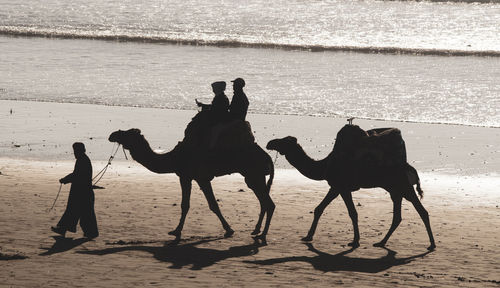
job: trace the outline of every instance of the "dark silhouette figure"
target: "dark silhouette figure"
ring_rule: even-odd
[[[226,82],[222,81],[218,81],[211,84],[213,91],[215,95],[213,99],[211,104],[205,104],[201,103],[196,100],[196,104],[204,110],[210,110],[210,113],[213,124],[217,123],[226,119],[228,111],[229,105],[229,101],[228,97],[224,93],[226,86]]]
[[[233,95],[229,109],[230,117],[233,119],[239,119],[245,121],[249,104],[248,99],[246,95],[243,91],[243,87],[245,87],[245,81],[241,78],[237,78],[233,81]]]
[[[177,228],[169,233],[179,239],[190,207],[191,186],[193,179],[197,182],[208,202],[210,208],[218,217],[223,227],[226,231],[225,236],[230,237],[234,232],[222,215],[213,192],[211,181],[215,177],[236,173],[240,173],[245,178],[245,182],[254,192],[260,203],[260,214],[252,235],[260,234],[260,228],[265,214],[267,215],[264,229],[258,238],[265,239],[268,232],[275,206],[269,194],[274,175],[274,165],[271,158],[258,144],[253,141],[245,145],[234,147],[230,149],[215,149],[208,151],[200,148],[200,146],[181,142],[172,150],[164,154],[159,154],[153,151],[139,129],[131,129],[126,131],[119,130],[112,133],[109,137],[109,141],[122,144],[124,148],[129,150],[131,155],[135,160],[154,173],[175,173],[179,176],[182,192],[181,217]],[[268,180],[266,184],[266,175],[270,175]]]
[[[170,269],[181,269],[189,266],[191,270],[200,270],[218,263],[219,262],[228,259],[250,256],[258,253],[260,247],[267,245],[255,239],[252,244],[231,247],[226,250],[221,250],[206,248],[200,248],[195,246],[205,243],[220,240],[220,238],[210,239],[207,238],[194,242],[178,245],[178,242],[171,243],[167,243],[163,246],[153,246],[139,245],[120,247],[116,247],[99,250],[78,251],[77,253],[103,256],[104,255],[128,251],[143,251],[152,254],[155,259],[164,262],[171,263]]]
[[[427,250],[432,250],[436,248],[431,228],[428,213],[421,203],[415,192],[413,185],[417,185],[417,190],[420,196],[423,196],[417,171],[406,162],[406,153],[404,147],[404,141],[396,136],[401,134],[398,129],[380,129],[365,131],[354,125],[347,125],[338,132],[333,151],[324,160],[315,160],[309,157],[298,143],[296,138],[291,136],[280,139],[275,139],[268,142],[266,149],[275,150],[284,155],[290,164],[306,177],[316,180],[327,180],[331,188],[326,196],[314,211],[314,219],[307,235],[301,240],[312,241],[318,222],[325,208],[340,194],[347,208],[353,225],[354,239],[349,245],[353,247],[359,247],[358,215],[353,202],[351,193],[362,188],[372,188],[379,187],[388,191],[393,202],[393,219],[391,227],[384,238],[373,246],[383,247],[401,222],[401,205],[403,197],[411,202],[419,214],[425,225],[431,244]],[[396,151],[385,151],[377,146],[386,141],[391,144],[396,139]],[[353,135],[352,130],[359,136],[349,137],[345,142],[344,135]],[[395,166],[397,158],[405,162]],[[384,139],[386,135],[390,140]]]
[[[199,102],[195,99],[198,106],[202,108],[202,112],[209,112],[205,115],[202,113],[200,115],[201,117],[205,116],[204,124],[205,127],[202,131],[205,141],[205,147],[211,149],[215,148],[217,142],[220,134],[226,127],[226,123],[228,118],[229,101],[227,97],[224,93],[227,84],[223,81],[220,81],[212,83],[212,89],[215,95],[213,99],[211,104],[204,104]]]
[[[96,218],[94,210],[94,193],[92,187],[92,168],[91,161],[85,153],[85,147],[83,143],[75,142],[73,145],[74,155],[76,159],[74,170],[72,173],[59,180],[62,184],[72,183],[70,190],[66,209],[56,227],[51,227],[52,231],[64,236],[67,231],[76,232],[76,226],[79,221],[85,237],[91,239],[99,236]]]
[[[361,258],[351,257],[345,256],[355,250],[354,248],[332,255],[318,250],[310,243],[305,243],[309,251],[316,253],[318,255],[312,256],[300,256],[251,261],[244,261],[250,263],[264,265],[271,265],[290,262],[304,262],[309,263],[317,270],[324,272],[346,271],[350,271],[368,273],[378,273],[386,270],[392,267],[407,264],[418,258],[422,258],[430,252],[428,251],[418,255],[401,258],[396,258],[396,252],[387,248],[383,247],[383,249],[387,250],[387,255],[377,259]]]

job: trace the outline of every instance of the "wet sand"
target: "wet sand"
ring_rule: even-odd
[[[342,200],[336,199],[323,214],[313,242],[305,243],[299,239],[306,234],[312,219],[312,211],[326,194],[328,186],[325,182],[308,180],[289,166],[283,156],[278,156],[276,176],[271,192],[277,206],[266,245],[254,242],[250,235],[258,215],[259,203],[238,174],[213,180],[214,191],[223,214],[235,230],[233,237],[226,238],[217,217],[210,211],[201,191],[194,185],[189,213],[180,243],[174,246],[167,232],[175,228],[180,215],[180,187],[176,175],[156,175],[119,153],[99,185],[106,188],[96,190],[96,210],[101,236],[92,241],[83,241],[81,229],[64,240],[56,237],[48,228],[56,224],[65,207],[69,186],[64,186],[54,210],[48,212],[60,187],[57,180],[73,170],[71,143],[84,141],[96,174],[105,164],[114,146],[106,140],[109,134],[116,129],[140,128],[154,149],[168,150],[182,139],[184,128],[196,111],[148,109],[72,104],[0,101],[0,126],[3,135],[0,139],[0,190],[4,199],[0,205],[0,276],[4,287],[104,287],[169,286],[174,287],[213,286],[286,286],[309,287],[315,286],[378,287],[499,287],[500,261],[497,254],[500,220],[498,188],[500,184],[500,129],[447,125],[355,120],[362,128],[399,127],[406,142],[409,162],[419,171],[425,195],[422,203],[429,212],[438,249],[428,254],[426,248],[429,244],[423,224],[410,202],[403,202],[403,221],[384,248],[371,247],[386,234],[392,220],[392,203],[388,194],[380,189],[361,190],[353,194],[359,217],[361,246],[352,252],[346,244],[352,239],[352,225]],[[346,123],[345,119],[251,114],[249,118],[258,143],[263,147],[272,138],[294,135],[313,158],[320,159],[330,152],[337,131]]]

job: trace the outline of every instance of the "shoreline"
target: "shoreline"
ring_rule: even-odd
[[[0,101],[13,102],[28,102],[43,103],[64,104],[83,105],[87,105],[109,107],[134,108],[135,109],[149,109],[166,110],[191,111],[195,114],[197,110],[193,109],[174,108],[162,107],[135,106],[119,105],[111,105],[99,103],[88,103],[66,102],[48,101],[44,100],[0,99]],[[352,117],[355,119],[368,121],[381,122],[403,123],[414,124],[444,125],[485,128],[500,129],[500,126],[486,125],[475,124],[459,123],[432,121],[419,121],[409,120],[387,119],[378,118],[358,117]],[[334,119],[346,119],[351,117],[339,115],[311,115],[313,114],[304,115],[289,113],[278,114],[272,113],[257,113],[253,112],[248,115],[275,116],[284,116],[307,117],[319,118]]]
[[[197,110],[182,110],[64,103],[0,100],[4,110],[0,112],[0,127],[4,135],[0,141],[0,158],[55,161],[73,161],[71,143],[78,141],[86,143],[90,159],[98,161],[108,160],[114,145],[106,140],[110,133],[119,129],[139,128],[154,149],[169,151],[182,139],[185,128]],[[419,171],[461,175],[500,175],[500,129],[487,127],[375,120],[355,119],[353,123],[366,130],[379,127],[395,127],[400,129],[406,144],[409,163]],[[264,148],[269,140],[291,135],[296,137],[308,155],[315,159],[321,159],[327,156],[333,147],[336,134],[347,122],[344,118],[287,115],[249,114],[247,119],[251,124],[257,143]],[[277,168],[292,168],[283,156],[279,156],[276,164]],[[117,160],[124,159],[123,153],[118,151]],[[267,151],[274,160],[275,151]]]

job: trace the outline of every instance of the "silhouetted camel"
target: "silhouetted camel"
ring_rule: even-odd
[[[225,236],[230,237],[234,232],[222,215],[216,200],[210,183],[213,178],[233,173],[239,173],[243,176],[248,187],[253,190],[259,201],[261,207],[258,221],[251,235],[258,235],[265,213],[266,221],[264,229],[258,237],[265,240],[268,231],[275,206],[269,194],[274,174],[274,166],[271,158],[260,146],[255,143],[241,150],[229,151],[219,149],[208,152],[204,150],[198,150],[189,145],[184,145],[181,141],[172,151],[162,154],[155,153],[151,148],[139,129],[131,129],[126,131],[119,130],[112,133],[109,137],[109,141],[122,144],[124,148],[129,150],[131,155],[135,160],[154,173],[174,173],[179,176],[182,191],[181,218],[177,228],[169,233],[179,239],[189,208],[192,179],[198,183],[206,198],[210,208],[218,217],[226,231]],[[269,179],[266,184],[266,175],[270,175]]]
[[[414,190],[413,185],[417,185],[418,191],[421,197],[424,193],[420,188],[418,173],[412,166],[406,163],[402,166],[391,166],[381,167],[368,163],[341,161],[335,155],[335,147],[332,153],[322,160],[315,160],[309,157],[298,143],[295,137],[289,136],[285,138],[270,140],[265,148],[277,151],[286,157],[289,163],[305,176],[315,180],[327,180],[331,188],[326,196],[314,211],[314,219],[307,235],[301,240],[312,241],[319,219],[326,207],[340,194],[344,201],[353,224],[354,234],[354,239],[349,245],[355,247],[359,247],[358,215],[353,202],[351,193],[362,188],[370,188],[381,187],[389,192],[393,203],[393,219],[391,227],[384,238],[373,246],[383,247],[401,221],[401,205],[403,197],[410,201],[414,206],[424,223],[431,243],[427,250],[432,250],[436,247],[431,229],[428,213],[422,205]]]

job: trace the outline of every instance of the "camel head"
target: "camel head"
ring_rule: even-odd
[[[119,144],[123,145],[124,148],[130,150],[131,147],[140,140],[144,138],[141,134],[141,130],[136,128],[135,128],[124,131],[120,130],[116,131],[111,134],[108,139],[111,142],[115,142]]]
[[[287,154],[292,149],[297,147],[297,138],[296,138],[292,136],[287,136],[287,137],[270,140],[266,146],[266,148],[270,150],[274,150],[278,151],[281,155]]]

